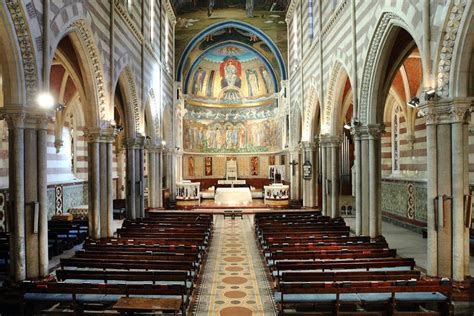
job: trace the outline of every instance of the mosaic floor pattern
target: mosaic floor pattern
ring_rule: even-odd
[[[270,287],[255,240],[253,226],[248,215],[241,219],[224,219],[222,215],[216,215],[214,223],[214,233],[209,252],[195,311],[195,315],[245,316],[250,315],[277,315]]]

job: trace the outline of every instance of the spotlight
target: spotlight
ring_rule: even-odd
[[[406,104],[409,106],[413,108],[415,108],[419,105],[420,101],[418,97],[414,97]]]
[[[431,89],[426,91],[425,92],[425,96],[426,100],[432,100],[435,96],[436,89],[435,91],[435,89]]]
[[[55,104],[53,96],[48,92],[43,92],[38,95],[36,100],[39,106],[46,109],[52,109]]]
[[[124,127],[121,125],[116,125],[116,130],[119,132],[123,131]]]
[[[162,146],[166,146],[166,141],[165,140],[161,140],[163,141],[161,142]]]
[[[350,130],[351,129],[351,125],[349,123],[345,123],[344,125],[344,129]]]
[[[147,140],[150,140],[152,138],[149,136],[145,136],[146,141]]]
[[[65,105],[61,104],[62,103],[57,103],[55,106],[55,110],[58,112],[63,111],[65,109]]]

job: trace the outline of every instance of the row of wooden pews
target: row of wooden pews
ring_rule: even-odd
[[[414,259],[397,257],[396,250],[390,249],[383,236],[373,240],[366,236],[352,236],[348,227],[342,218],[333,219],[316,212],[310,213],[274,213],[256,214],[255,219],[255,232],[275,284],[275,299],[278,304],[280,315],[446,315],[451,313],[451,284],[449,280],[424,278],[416,269]]]
[[[140,304],[145,304],[147,299],[153,299],[153,306],[143,307],[143,311],[159,310],[168,312],[176,312],[180,311],[182,315],[186,314],[206,252],[212,236],[213,226],[212,215],[185,213],[162,212],[150,214],[149,217],[135,220],[125,220],[117,233],[118,237],[96,240],[86,239],[82,250],[76,252],[73,257],[60,259],[60,268],[55,271],[55,280],[48,282],[25,282],[23,285],[25,308],[30,311],[45,303],[61,303],[60,311],[67,310],[74,314],[95,311],[99,313],[112,310],[117,306],[117,302],[124,298],[136,300],[130,306],[132,312]]]

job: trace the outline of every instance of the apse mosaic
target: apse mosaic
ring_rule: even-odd
[[[188,77],[187,81],[186,98],[186,103],[190,105],[194,105],[206,107],[252,107],[266,105],[272,105],[275,101],[274,94],[276,90],[276,80],[274,75],[269,68],[263,57],[254,50],[248,48],[243,45],[230,43],[214,48],[210,49],[201,56]]]
[[[259,152],[276,151],[281,149],[281,120],[277,119],[268,119],[266,120],[258,120],[238,122],[208,122],[202,121],[184,120],[184,150],[191,152],[228,153],[240,153]]]

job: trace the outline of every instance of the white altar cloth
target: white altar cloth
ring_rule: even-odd
[[[250,189],[247,187],[238,187],[236,188],[217,188],[214,199],[217,205],[246,205],[252,203],[252,197]]]

